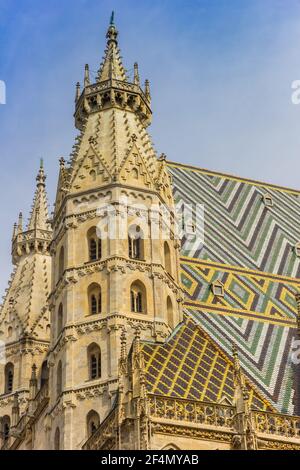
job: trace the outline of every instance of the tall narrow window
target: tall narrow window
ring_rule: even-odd
[[[90,260],[92,261],[97,260],[97,244],[95,239],[93,237],[90,241]]]
[[[8,416],[4,416],[2,419],[2,431],[3,441],[5,442],[9,439],[10,429],[10,417]]]
[[[94,380],[100,378],[101,378],[101,352],[100,348],[97,344],[93,343],[88,348],[88,352],[89,374],[89,378],[90,380]]]
[[[168,325],[173,328],[174,326],[173,309],[173,305],[170,297],[168,295],[167,302],[167,315]]]
[[[143,259],[144,253],[143,254],[144,248],[143,240],[144,238],[143,233],[140,227],[135,225],[136,226],[131,226],[129,230],[128,241],[129,258],[134,259]]]
[[[97,229],[93,226],[88,232],[87,236],[88,240],[89,256],[89,260],[92,261],[96,261],[101,259],[102,255],[102,245],[101,238],[97,232]]]
[[[98,312],[97,299],[95,295],[92,295],[91,298],[91,314],[97,314]]]
[[[54,441],[54,449],[56,450],[60,450],[60,431],[58,427],[57,427],[55,432]]]
[[[136,295],[136,312],[141,313],[143,310],[142,297],[142,293],[140,292],[139,291]]]
[[[5,367],[5,393],[7,394],[12,392],[13,391],[14,373],[14,367],[12,363],[8,363]]]
[[[87,432],[88,438],[92,436],[100,426],[100,419],[99,415],[96,411],[92,410],[88,413],[87,418]]]
[[[89,306],[89,314],[93,315],[102,313],[102,300],[101,289],[99,285],[95,283],[94,283],[92,284],[91,284],[88,290]]]
[[[165,241],[164,246],[164,262],[166,271],[172,276],[172,270],[171,259],[171,255],[169,246],[168,242]]]
[[[59,255],[59,271],[58,269],[59,278],[61,278],[64,272],[65,257],[64,248],[65,247],[61,247]]]
[[[58,397],[61,395],[62,391],[62,364],[60,360],[57,367],[56,388],[57,394],[57,398]]]
[[[41,388],[48,384],[49,377],[49,370],[47,361],[44,361],[42,365],[41,372]]]
[[[58,312],[57,325],[57,337],[59,336],[62,330],[63,326],[63,307],[62,302],[59,306]]]
[[[138,281],[137,281],[132,284],[130,289],[130,293],[131,311],[135,313],[146,313],[146,291],[145,287],[142,282]]]

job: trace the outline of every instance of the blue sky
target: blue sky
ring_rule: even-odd
[[[73,123],[75,83],[83,78],[84,63],[89,63],[92,71],[97,71],[105,46],[105,34],[111,10],[115,9],[121,49],[127,69],[132,69],[134,61],[139,61],[141,78],[150,80],[153,103],[153,124],[150,131],[158,151],[166,153],[169,159],[211,169],[300,188],[300,107],[291,103],[291,83],[300,78],[300,0],[117,0],[113,1],[103,0],[0,0],[0,79],[7,83],[7,104],[0,106],[0,155],[1,161],[0,184],[0,208],[2,219],[0,235],[0,292],[4,291],[10,271],[10,252],[12,227],[21,209],[27,216],[32,199],[39,159],[44,158],[48,181],[49,200],[52,205],[56,187],[59,156],[68,157],[76,134]]]

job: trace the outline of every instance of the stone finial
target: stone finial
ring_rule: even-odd
[[[112,11],[110,19],[110,25],[114,25],[114,19],[115,13],[116,12]]]
[[[107,32],[106,37],[108,41],[108,45],[113,42],[117,45],[117,42],[118,32],[116,28],[114,20],[115,17],[114,10],[111,15],[109,27]]]
[[[84,87],[86,87],[90,85],[90,81],[89,66],[88,64],[85,65],[84,82]]]
[[[44,172],[44,165],[43,158],[41,158],[40,161],[40,166],[38,174],[36,178],[37,184],[37,186],[41,186],[39,185],[45,186],[46,176]]]
[[[33,400],[35,397],[37,393],[37,377],[36,372],[37,368],[36,364],[33,364],[32,367],[32,371],[30,380],[29,385],[29,394],[30,400]]]
[[[22,212],[19,213],[18,226],[18,234],[22,233],[23,231],[23,216]]]
[[[146,79],[145,82],[145,95],[148,100],[152,99],[151,98],[150,89],[150,84],[148,79]]]
[[[59,160],[60,168],[63,169],[65,168],[65,160],[62,156]]]
[[[17,228],[18,230],[18,226],[17,223],[14,223],[13,230],[13,234],[12,239],[13,241],[16,237],[18,232]]]
[[[77,82],[76,87],[75,102],[76,103],[77,103],[80,97],[81,93],[81,91],[80,82]]]
[[[240,371],[240,364],[239,360],[237,347],[235,343],[233,343],[232,346],[232,353],[234,361],[234,367],[235,373],[239,373]]]
[[[138,68],[138,64],[136,61],[134,64],[134,84],[139,85],[140,83],[139,73]]]

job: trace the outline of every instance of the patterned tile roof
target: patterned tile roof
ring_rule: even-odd
[[[300,260],[294,247],[300,240],[300,192],[265,183],[261,183],[186,166],[169,163],[169,169],[173,178],[175,200],[177,204],[191,204],[195,213],[195,203],[204,205],[204,242],[191,244],[184,238],[182,242],[181,274],[183,286],[186,292],[186,311],[224,352],[230,355],[233,341],[237,345],[242,366],[246,375],[259,391],[279,412],[300,414],[299,366],[292,363],[291,356],[297,335],[295,292],[300,292]],[[224,297],[214,296],[211,287],[218,280],[224,284]],[[266,207],[263,197],[270,194],[274,202],[272,207]]]
[[[145,360],[147,392],[165,396],[178,397],[193,400],[217,402],[226,397],[231,403],[234,397],[233,364],[229,358],[215,345],[211,339],[196,323],[191,317],[187,316],[185,322],[179,326],[165,344],[143,343],[142,348]],[[249,391],[251,407],[262,410],[275,410],[256,390],[248,381],[247,385]]]

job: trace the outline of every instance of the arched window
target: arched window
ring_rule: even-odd
[[[88,438],[92,436],[99,427],[100,423],[100,419],[99,415],[96,411],[92,410],[88,413],[87,418],[87,434]]]
[[[47,384],[49,379],[49,370],[48,366],[47,361],[44,361],[42,365],[41,372],[41,388]]]
[[[11,337],[13,332],[13,328],[12,327],[8,327],[8,337]]]
[[[131,307],[131,311],[137,313],[146,313],[146,291],[145,287],[143,283],[139,281],[136,281],[131,285],[130,292]]]
[[[58,427],[57,427],[55,432],[54,441],[54,449],[56,450],[60,450],[60,431]]]
[[[94,380],[100,378],[101,378],[101,352],[100,348],[96,343],[92,343],[88,348],[87,352],[88,352],[89,375],[89,380]]]
[[[8,363],[5,367],[5,393],[7,394],[12,392],[13,391],[14,373],[14,367],[12,363]]]
[[[59,306],[58,312],[57,325],[57,337],[59,336],[62,330],[63,326],[63,307],[62,302]]]
[[[173,310],[173,306],[171,298],[168,295],[167,300],[167,317],[168,325],[172,327],[173,329],[174,325]]]
[[[164,246],[164,263],[166,271],[172,276],[172,270],[171,259],[171,255],[169,246],[168,242],[165,241]]]
[[[9,416],[4,416],[2,419],[2,438],[5,443],[9,438],[10,431],[10,427],[11,423],[10,418]]]
[[[129,228],[128,241],[129,258],[134,259],[143,259],[144,253],[144,237],[143,232],[139,226],[135,225],[134,225]]]
[[[65,262],[65,258],[64,247],[61,247],[59,255],[59,271],[58,269],[59,278],[61,278],[64,272],[65,266],[64,268]]]
[[[57,367],[56,385],[57,397],[59,397],[61,395],[62,391],[62,364],[60,360]]]
[[[97,236],[99,235],[96,228],[92,227],[88,232],[87,237],[88,241],[89,259],[91,261],[96,261],[101,259],[102,255],[102,246],[101,237]]]
[[[89,314],[93,315],[102,313],[102,301],[101,288],[98,284],[94,283],[92,284],[91,284],[88,290],[89,306]]]

